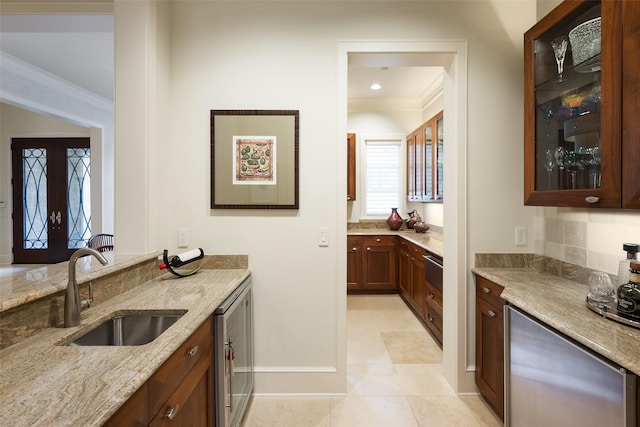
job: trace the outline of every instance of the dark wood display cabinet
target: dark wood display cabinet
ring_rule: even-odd
[[[444,126],[443,111],[440,112],[425,122],[406,137],[407,147],[407,196],[409,202],[443,202],[443,165],[444,143]]]
[[[347,292],[397,292],[397,261],[396,235],[378,235],[376,236],[347,236]]]
[[[499,297],[504,288],[480,276],[475,276],[476,284],[476,367],[475,378],[476,384],[481,394],[502,420],[504,416],[504,327],[503,312],[505,301]]]
[[[525,83],[524,199],[526,205],[615,208],[640,208],[640,126],[637,119],[640,112],[640,6],[637,1],[627,0],[596,1],[566,0],[525,33],[524,59]]]

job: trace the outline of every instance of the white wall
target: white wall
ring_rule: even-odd
[[[25,110],[8,104],[0,103],[0,201],[5,202],[5,206],[0,208],[0,264],[9,264],[13,262],[12,247],[13,236],[12,231],[12,221],[11,216],[13,209],[11,179],[11,138],[40,137],[90,137],[90,129],[69,123],[59,119]]]
[[[451,247],[461,247],[450,261],[463,271],[461,281],[450,286],[462,287],[461,301],[451,301],[452,307],[461,307],[463,325],[471,318],[473,308],[463,290],[474,288],[465,272],[475,249],[510,251],[513,226],[528,214],[521,208],[521,184],[501,185],[507,172],[495,167],[520,156],[522,128],[521,97],[522,71],[521,46],[515,46],[502,23],[508,15],[509,31],[521,34],[535,19],[532,3],[502,4],[499,16],[488,2],[221,2],[183,1],[172,4],[170,49],[171,135],[154,135],[149,123],[159,124],[162,108],[148,104],[155,91],[167,90],[152,74],[157,58],[150,62],[126,55],[125,49],[153,59],[164,48],[159,35],[139,7],[116,1],[116,173],[116,232],[124,253],[165,248],[177,251],[175,235],[178,228],[189,227],[192,247],[202,246],[207,253],[247,253],[253,270],[256,298],[256,352],[258,392],[287,393],[336,393],[345,392],[344,286],[346,228],[344,128],[339,127],[338,106],[347,102],[337,96],[340,70],[336,70],[336,42],[345,40],[468,40],[468,84],[467,133],[458,136],[462,166],[451,182],[470,191],[460,207],[463,227],[450,234],[456,238]],[[210,211],[209,206],[209,113],[210,109],[296,109],[300,111],[300,211]],[[460,377],[451,379],[456,391],[471,390],[473,357],[465,332],[462,326],[462,366],[454,366]],[[329,227],[330,247],[317,247],[318,227]],[[502,186],[500,196],[486,200],[486,191]],[[487,230],[485,226],[494,217],[498,204],[501,218]],[[136,161],[127,160],[118,153],[126,147]],[[464,224],[467,208],[470,213],[468,228]],[[145,220],[152,214],[152,226]]]

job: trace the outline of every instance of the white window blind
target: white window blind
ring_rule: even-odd
[[[391,141],[367,141],[365,147],[366,174],[365,179],[365,211],[367,216],[389,215],[392,208],[399,207],[400,196],[400,147],[399,143]]]

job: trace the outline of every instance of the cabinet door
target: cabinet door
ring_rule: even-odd
[[[399,269],[398,278],[398,286],[401,293],[408,302],[411,299],[412,291],[412,268],[411,255],[409,251],[409,244],[401,238],[399,244],[398,271]]]
[[[564,1],[525,34],[525,165],[525,205],[616,208],[621,206],[621,67],[622,63],[620,1],[583,1]]]
[[[407,196],[409,201],[415,201],[419,199],[416,190],[416,147],[414,133],[410,133],[412,134],[407,135],[406,141],[407,151]]]
[[[434,163],[435,172],[434,176],[436,181],[434,188],[435,199],[441,201],[443,200],[444,190],[444,123],[443,112],[440,112],[435,118],[435,143],[434,149],[435,159]]]
[[[640,1],[626,1],[622,3],[623,13],[623,44],[622,51],[624,55],[623,66],[623,91],[622,98],[623,102],[622,141],[623,146],[622,153],[622,174],[623,208],[640,209],[640,120],[637,120],[640,116]]]
[[[355,133],[347,133],[347,149],[348,153],[347,160],[347,201],[356,201],[356,137]]]
[[[347,290],[361,289],[362,283],[362,250],[361,252],[362,239],[357,236],[347,236]]]
[[[424,267],[424,250],[414,246],[411,256],[412,274],[412,288],[411,301],[417,313],[424,319],[425,317],[425,305],[426,287]]]
[[[201,359],[167,400],[153,419],[149,425],[152,427],[167,426],[213,427],[214,414],[213,397],[213,360],[212,351],[213,347],[209,347],[207,355]]]
[[[138,390],[104,425],[106,427],[141,427],[147,425],[147,385],[146,383]]]
[[[393,290],[397,289],[397,261],[396,240],[396,236],[380,236],[378,237],[365,239],[363,243],[363,281],[362,286],[364,289],[387,290]]]
[[[163,405],[185,378],[202,359],[206,356],[206,351],[213,345],[213,317],[209,317],[176,351],[148,380],[148,407],[149,419],[153,418]]]

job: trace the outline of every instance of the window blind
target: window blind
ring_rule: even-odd
[[[367,216],[371,216],[388,215],[393,207],[399,207],[400,181],[400,145],[392,142],[367,142],[365,150],[366,171],[365,184],[365,208]]]

